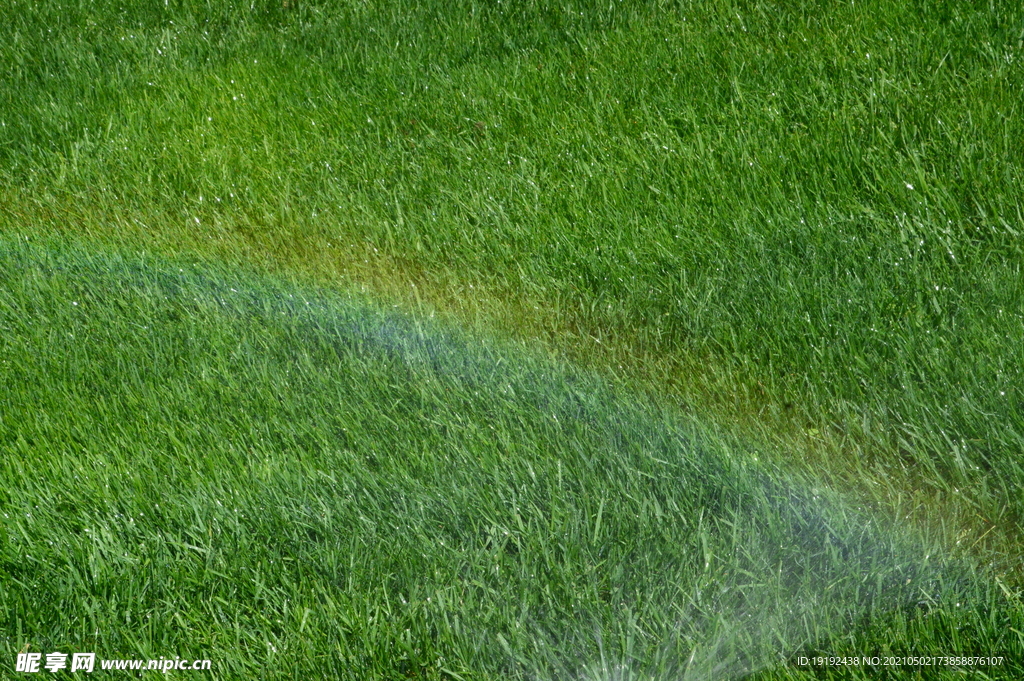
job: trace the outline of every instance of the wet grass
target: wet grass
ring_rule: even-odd
[[[1014,571],[1019,553],[1022,420],[1021,175],[1021,10],[1014,3],[808,3],[784,7],[767,3],[495,5],[413,3],[398,10],[374,3],[339,8],[307,1],[287,10],[275,3],[216,8],[185,2],[139,7],[100,2],[65,5],[12,3],[0,48],[0,162],[5,232],[23,234],[66,230],[141,249],[247,262],[328,282],[357,282],[386,296],[541,342],[574,361],[638,381],[771,444],[775,457],[819,472],[828,484],[856,488],[865,500],[942,529],[951,547],[969,545]]]
[[[1,476],[0,653],[10,661],[19,650],[97,652],[101,658],[189,657],[213,659],[212,678],[637,679],[807,678],[798,655],[1003,655],[989,679],[1020,675],[1022,611],[1008,589],[901,526],[769,466],[748,448],[662,404],[616,391],[599,377],[508,346],[483,343],[435,322],[380,308],[361,296],[332,294],[234,270],[7,240],[0,242]]]
[[[191,263],[225,263],[317,286],[366,291],[383,304],[541,348],[618,386],[717,431],[710,448],[738,446],[821,489],[842,490],[849,504],[876,518],[899,519],[944,556],[991,567],[1011,592],[1021,584],[1024,307],[1021,270],[1024,10],[1005,2],[599,3],[373,3],[125,4],[0,2],[0,230],[9,245],[68,235],[124,254],[157,253]],[[98,345],[79,362],[23,375],[51,388],[4,402],[6,460],[48,461],[88,436],[85,424],[31,440],[13,435],[72,414],[123,408],[96,391],[72,404],[52,397],[105,363]],[[131,419],[155,419],[162,370],[212,408],[195,415],[216,452],[232,451],[230,426],[215,426],[216,396],[250,395],[237,411],[249,419],[260,401],[242,385],[196,387],[187,367],[139,363],[154,347],[126,340],[124,369],[155,392]],[[849,629],[866,641],[956,641],[963,626],[995,632],[979,604],[977,626],[947,614],[896,625],[902,614]],[[206,339],[179,359],[203,367],[240,330],[201,318],[193,337]],[[4,332],[28,333],[43,354],[62,332],[28,308],[10,308]],[[597,664],[587,641],[551,649],[564,671]],[[158,297],[135,298],[111,272],[96,275],[100,292],[158,308]],[[114,456],[129,461],[165,446],[125,438]],[[665,661],[713,637],[704,622],[685,643],[666,643]],[[289,361],[280,347],[262,389],[272,395]],[[483,649],[459,653],[466,669],[495,671]],[[302,496],[299,474],[258,494]],[[49,293],[0,289],[14,301],[44,300]],[[668,620],[658,614],[647,633],[670,638]],[[537,656],[508,669],[541,674]],[[223,622],[252,625],[239,604]],[[642,664],[611,671],[657,669],[650,647]],[[273,295],[254,279],[249,288],[261,300]],[[359,596],[376,605],[390,587]],[[55,477],[32,492],[50,499]],[[162,329],[175,341],[177,310]],[[509,442],[537,443],[513,427]],[[109,329],[130,330],[108,309]],[[196,440],[180,451],[187,459],[203,448]],[[165,532],[185,533],[181,514]],[[593,508],[573,522],[594,522]]]

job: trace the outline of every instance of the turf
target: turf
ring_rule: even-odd
[[[734,678],[759,671],[767,678],[803,678],[793,656],[804,654],[1001,654],[1006,660],[991,679],[1020,675],[1022,611],[994,582],[900,528],[759,462],[757,454],[657,403],[619,394],[598,377],[507,347],[482,343],[432,322],[374,306],[366,298],[325,293],[239,272],[6,240],[0,243],[0,299],[3,478],[0,624],[5,658],[22,649],[101,652],[101,657],[150,658],[173,655],[214,660],[213,678],[630,678],[685,679]]]
[[[134,460],[179,451],[235,452],[230,423],[279,408],[280,431],[266,451],[284,463],[301,446],[347,447],[341,433],[301,425],[303,411],[274,399],[289,361],[325,350],[315,329],[280,347],[251,328],[203,318],[183,351],[188,314],[156,293],[180,265],[188,284],[219,300],[208,282],[245,278],[251,310],[302,290],[309,300],[360,290],[371,298],[342,306],[354,325],[431,324],[430,339],[455,332],[509,343],[517,372],[547,350],[558,369],[536,389],[569,399],[564,372],[585,374],[625,400],[644,438],[667,438],[686,457],[704,449],[671,438],[692,428],[723,465],[696,494],[734,490],[715,519],[788,516],[784,479],[829,497],[814,513],[869,520],[886,526],[856,541],[918,546],[885,549],[885,570],[928,552],[967,572],[983,566],[976,641],[1000,641],[993,627],[1020,613],[980,604],[1015,593],[1022,583],[1024,444],[1024,279],[1021,275],[1024,12],[1018,3],[991,1],[725,2],[359,2],[31,2],[0,0],[0,233],[13,274],[5,273],[5,351],[22,358],[3,405],[5,460],[55,465],[107,417],[143,433],[143,422],[164,423],[162,434],[122,435],[114,459]],[[450,653],[468,674],[680,674],[680,654],[719,640],[709,623],[651,614],[644,651],[618,671],[594,671],[611,631],[554,615],[544,622],[551,658],[504,632],[497,653],[489,633],[518,620],[499,610],[470,636],[482,647]],[[820,636],[770,618],[749,648],[735,644],[729,674],[814,640],[822,651],[840,630],[867,642],[954,640],[966,620],[944,615],[902,623],[898,607],[843,628],[830,614]],[[49,259],[93,282],[104,305],[153,305],[169,314],[163,336],[139,337],[110,308],[102,329],[107,346],[61,345],[65,317],[34,313],[59,304],[31,286],[74,287],[58,273],[31,275]],[[377,373],[394,391],[419,390],[420,379],[369,366],[388,343],[381,337],[330,380],[365,389]],[[492,425],[435,396],[436,421],[455,434]],[[257,334],[239,357],[277,350],[266,374],[224,358],[233,334]],[[606,527],[600,484],[591,480],[579,527]],[[293,479],[272,490],[226,482],[260,509],[260,497],[301,498]],[[506,431],[508,451],[525,452],[541,445],[528,421]],[[481,474],[469,472],[451,499],[490,498]],[[365,439],[387,442],[388,412],[374,407]],[[723,547],[750,545],[754,564],[773,555],[755,542],[721,539]],[[588,436],[593,447],[615,447],[615,432],[598,428]],[[832,605],[856,619],[871,609],[837,596]],[[407,450],[394,441],[388,451],[443,451],[448,435]],[[185,530],[170,522],[139,531],[151,539]],[[179,364],[144,362],[144,354],[180,351]],[[267,565],[254,543],[232,560]],[[648,401],[667,425],[646,432]],[[372,305],[413,314],[382,322]],[[813,612],[795,583],[777,587]],[[356,646],[375,665],[395,655]],[[119,397],[78,388],[87,377]],[[623,633],[609,660],[629,659]],[[21,477],[2,480],[24,504]],[[57,494],[52,482],[33,489],[40,500]],[[604,480],[609,494],[634,478]],[[109,636],[135,635],[126,619]],[[815,562],[797,582],[830,568]],[[358,596],[374,604],[390,587]],[[52,432],[78,414],[97,414]],[[375,487],[381,509],[394,500]],[[754,507],[735,501],[756,490]],[[163,409],[184,408],[178,423]],[[726,560],[730,576],[747,568]]]
[[[7,233],[74,232],[137,248],[246,262],[327,282],[357,282],[383,295],[544,343],[572,360],[674,393],[685,403],[773,443],[776,458],[818,469],[831,484],[859,488],[863,498],[934,526],[937,515],[951,519],[947,542],[970,544],[1015,570],[1021,523],[1022,364],[1024,343],[1021,281],[1022,111],[1021,44],[1024,16],[1016,2],[850,3],[442,3],[330,5],[313,2],[238,4],[11,3],[0,41],[0,180]]]

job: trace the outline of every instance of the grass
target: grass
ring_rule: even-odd
[[[640,381],[773,444],[777,458],[804,465],[903,515],[955,517],[948,541],[978,544],[1014,571],[1021,524],[1020,487],[1022,305],[1020,268],[1021,180],[1021,10],[1011,3],[896,4],[878,1],[846,4],[638,3],[489,6],[471,4],[333,7],[310,2],[288,11],[274,3],[232,8],[180,2],[158,6],[15,4],[3,35],[0,143],[7,233],[77,232],[132,247],[248,262],[330,283],[341,279],[522,337],[536,337],[571,360]]]
[[[945,556],[992,567],[1002,584],[1021,585],[1024,301],[1022,294],[1022,73],[1024,10],[1008,2],[574,2],[349,4],[257,2],[239,6],[182,1],[148,5],[111,2],[33,3],[0,0],[7,21],[0,28],[0,229],[10,244],[69,237],[126,254],[155,253],[192,263],[226,263],[318,287],[364,290],[381,303],[530,345],[612,382],[689,418],[819,489],[845,490],[848,505],[910,525]]]
[[[599,377],[508,347],[474,341],[438,324],[377,307],[361,296],[331,294],[230,270],[9,240],[0,242],[1,389],[5,397],[0,432],[4,541],[0,555],[0,646],[10,660],[18,650],[98,651],[103,658],[177,656],[214,659],[213,678],[734,678],[758,671],[764,679],[807,678],[794,661],[797,654],[1003,654],[990,679],[1020,676],[1022,612],[1010,591],[900,527],[757,461],[758,454],[666,406],[618,393]]]

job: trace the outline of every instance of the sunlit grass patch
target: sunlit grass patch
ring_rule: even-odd
[[[944,3],[919,8],[874,2],[835,5],[831,12],[750,2],[741,6],[579,2],[557,7],[418,4],[400,11],[377,5],[283,7],[270,1],[249,6],[28,4],[1,29],[0,150],[5,234],[72,231],[138,249],[248,262],[329,282],[353,281],[383,296],[532,339],[574,361],[635,380],[766,441],[777,459],[818,471],[831,484],[860,487],[862,497],[945,533],[947,542],[1014,569],[1020,532],[1021,353],[1024,343],[1019,243],[1021,190],[1019,37],[1020,9],[1007,5]]]
[[[1019,644],[1024,422],[1024,278],[1020,277],[1024,152],[1020,6],[999,2],[713,3],[316,3],[94,2],[12,2],[0,30],[0,232],[10,270],[1,272],[4,491],[17,519],[1,526],[10,629],[81,642],[18,596],[29,579],[94,633],[106,622],[111,646],[158,653],[159,632],[189,631],[219,650],[262,650],[282,676],[315,674],[314,660],[341,660],[329,640],[344,640],[352,675],[364,667],[381,676],[510,675],[616,679],[709,674],[718,652],[728,675],[798,650],[1014,651]],[[932,602],[964,574],[948,566],[958,561],[986,567],[967,608]],[[655,442],[695,468],[681,490],[648,457]],[[533,565],[520,556],[544,557],[563,571],[496,580],[488,569]],[[864,593],[876,609],[853,597],[853,571],[883,577]],[[82,240],[100,251],[47,251],[48,238]],[[427,524],[426,512],[456,517],[473,531]],[[173,514],[152,520],[148,503],[169,494]],[[228,660],[225,675],[255,674],[242,654]],[[921,568],[899,589],[891,571],[909,563]],[[465,336],[509,342],[487,351]],[[160,579],[187,586],[178,602]],[[284,303],[302,292],[310,312]],[[354,544],[331,543],[338,526]],[[706,492],[721,504],[704,516]],[[767,677],[799,673],[774,665]]]
[[[958,642],[960,651],[1018,650],[1007,626],[1021,616],[1003,592],[884,518],[852,508],[833,494],[787,478],[726,437],[655,403],[611,389],[596,376],[459,334],[427,319],[379,309],[365,299],[275,282],[236,270],[4,240],[0,278],[4,408],[0,428],[3,528],[4,648],[98,650],[109,657],[183,654],[211,658],[218,678],[282,678],[313,674],[344,678],[468,675],[484,678],[726,678],[780,664],[797,652],[833,646],[922,651],[946,646],[943,621],[971,628]]]

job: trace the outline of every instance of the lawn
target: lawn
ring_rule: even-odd
[[[1001,679],[1020,674],[1022,613],[1008,588],[901,527],[759,461],[759,453],[656,402],[619,394],[598,376],[500,345],[489,345],[356,296],[326,293],[238,272],[57,246],[34,246],[0,241],[3,419],[0,426],[5,537],[2,554],[4,647],[10,658],[27,643],[38,650],[99,650],[109,658],[211,658],[216,678],[731,678],[767,669],[765,678],[793,678],[784,664],[799,653],[866,655],[1005,655]]]
[[[140,651],[213,650],[225,679],[257,674],[464,678],[663,678],[814,673],[792,666],[798,651],[924,649],[945,654],[1020,652],[1024,476],[1024,245],[1024,8],[1005,2],[447,2],[65,3],[4,0],[0,42],[0,321],[5,560],[0,575],[9,658],[25,643]]]

